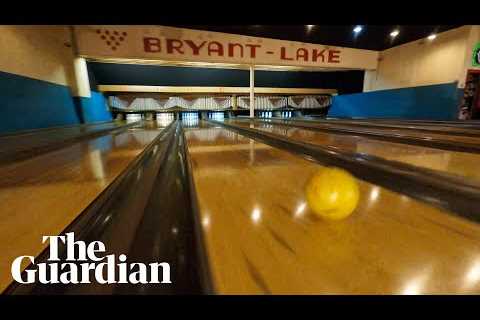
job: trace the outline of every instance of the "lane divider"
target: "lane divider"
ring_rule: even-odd
[[[358,129],[352,129],[329,127],[322,127],[312,124],[301,123],[290,120],[283,120],[271,119],[267,120],[259,119],[255,119],[255,121],[261,121],[266,123],[270,122],[294,127],[307,129],[317,131],[331,133],[346,135],[353,135],[364,136],[376,140],[399,143],[418,146],[433,148],[450,151],[473,153],[480,153],[480,145],[469,143],[448,141],[435,138],[420,138],[401,134],[383,133]],[[250,121],[252,120],[242,120],[240,121]]]
[[[442,124],[442,125],[422,123],[414,123],[404,122],[406,123],[397,122],[397,124],[382,122],[384,123],[375,123],[367,121],[334,120],[318,119],[317,120],[304,118],[300,119],[287,119],[296,122],[301,122],[314,123],[326,125],[350,125],[358,127],[362,127],[384,129],[398,129],[414,131],[421,131],[438,134],[459,136],[476,137],[480,137],[480,125],[459,125],[461,124],[454,125]],[[445,127],[458,129],[460,131],[453,131],[432,129],[436,127],[446,128]],[[271,118],[277,120],[281,120],[284,118],[276,117]],[[407,125],[411,127],[406,127]],[[420,127],[425,126],[427,127]]]

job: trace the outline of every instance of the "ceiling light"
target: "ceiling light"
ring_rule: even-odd
[[[353,29],[353,32],[357,34],[362,31],[363,27],[362,29],[362,26],[359,25],[357,26]]]
[[[309,29],[311,29],[315,26],[313,25],[307,25],[308,30]]]
[[[428,36],[427,39],[430,40],[434,40],[436,38],[436,34],[432,34]]]
[[[390,35],[390,36],[394,38],[394,37],[398,36],[399,32],[398,30],[395,30],[391,32]]]

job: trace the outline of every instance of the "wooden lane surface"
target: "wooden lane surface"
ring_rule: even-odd
[[[372,119],[372,120],[359,121],[343,120],[320,120],[320,122],[327,124],[336,124],[351,125],[359,128],[368,127],[408,129],[417,129],[421,131],[429,130],[442,131],[446,134],[457,133],[466,134],[470,134],[477,137],[480,133],[480,125],[476,124],[445,122],[440,123],[424,122],[398,121],[385,121]]]
[[[356,130],[364,130],[370,132],[389,134],[396,134],[425,139],[426,138],[437,139],[446,141],[457,142],[461,142],[473,144],[480,144],[480,136],[474,137],[454,135],[449,135],[446,129],[446,133],[434,133],[418,130],[402,128],[380,128],[366,127],[346,124],[340,123],[336,124],[329,123],[325,123],[321,121],[308,121],[308,125],[315,125],[324,128],[330,128]],[[476,134],[480,133],[477,129]],[[303,123],[300,120],[299,123]]]
[[[15,134],[0,135],[1,154],[10,153],[16,151],[26,150],[30,148],[65,140],[71,138],[85,134],[107,129],[114,129],[126,124],[126,122],[105,122],[103,123],[86,125],[70,126],[58,128],[48,128],[28,131]]]
[[[0,167],[0,201],[1,205],[0,216],[0,253],[0,293],[13,281],[10,272],[11,262],[17,257],[23,255],[37,256],[47,245],[41,243],[43,235],[57,235],[83,211],[127,166],[160,132],[161,128],[150,130],[130,130],[117,134],[111,134],[78,143],[66,148],[23,161]]]
[[[297,141],[333,147],[350,152],[363,153],[391,160],[440,171],[464,177],[480,183],[480,170],[478,170],[478,164],[480,161],[480,154],[449,151],[438,149],[369,139],[361,136],[349,135],[321,132],[274,123],[258,122],[254,122],[252,126],[256,129],[285,136]],[[240,121],[231,120],[227,122],[229,123],[250,128],[250,123],[245,121]]]
[[[269,147],[236,134],[226,134],[224,128],[204,128],[186,131],[186,136],[209,263],[217,292],[228,294],[261,294],[265,293],[286,294],[349,294],[480,293],[480,226],[386,189],[358,180],[361,193],[360,203],[353,214],[343,221],[329,222],[316,218],[305,203],[304,188],[307,180],[323,166],[281,150]],[[230,139],[230,143],[214,153],[198,149],[204,144],[211,145],[215,136]],[[249,149],[232,150],[231,144],[248,144]],[[213,131],[204,135],[192,133],[199,130]]]

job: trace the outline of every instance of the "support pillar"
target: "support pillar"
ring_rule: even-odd
[[[73,95],[79,97],[84,97],[91,98],[91,93],[89,80],[86,61],[83,57],[75,57],[74,60],[75,87],[74,90]]]
[[[237,110],[238,108],[237,97],[236,95],[232,95],[231,100],[232,104],[232,108],[233,110]]]
[[[75,57],[73,62],[74,70],[75,81],[74,85],[72,89],[72,94],[76,109],[77,114],[81,123],[85,123],[86,121],[83,108],[83,103],[82,98],[91,98],[91,93],[89,80],[86,61],[83,57]]]
[[[250,106],[250,118],[253,118],[254,116],[254,108],[255,104],[254,93],[254,65],[250,65]]]

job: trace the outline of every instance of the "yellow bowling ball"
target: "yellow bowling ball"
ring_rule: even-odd
[[[307,202],[311,210],[320,217],[331,220],[339,220],[345,218],[351,214],[357,206],[359,199],[359,188],[356,179],[348,172],[339,168],[327,167],[318,171],[307,183],[305,192]]]

